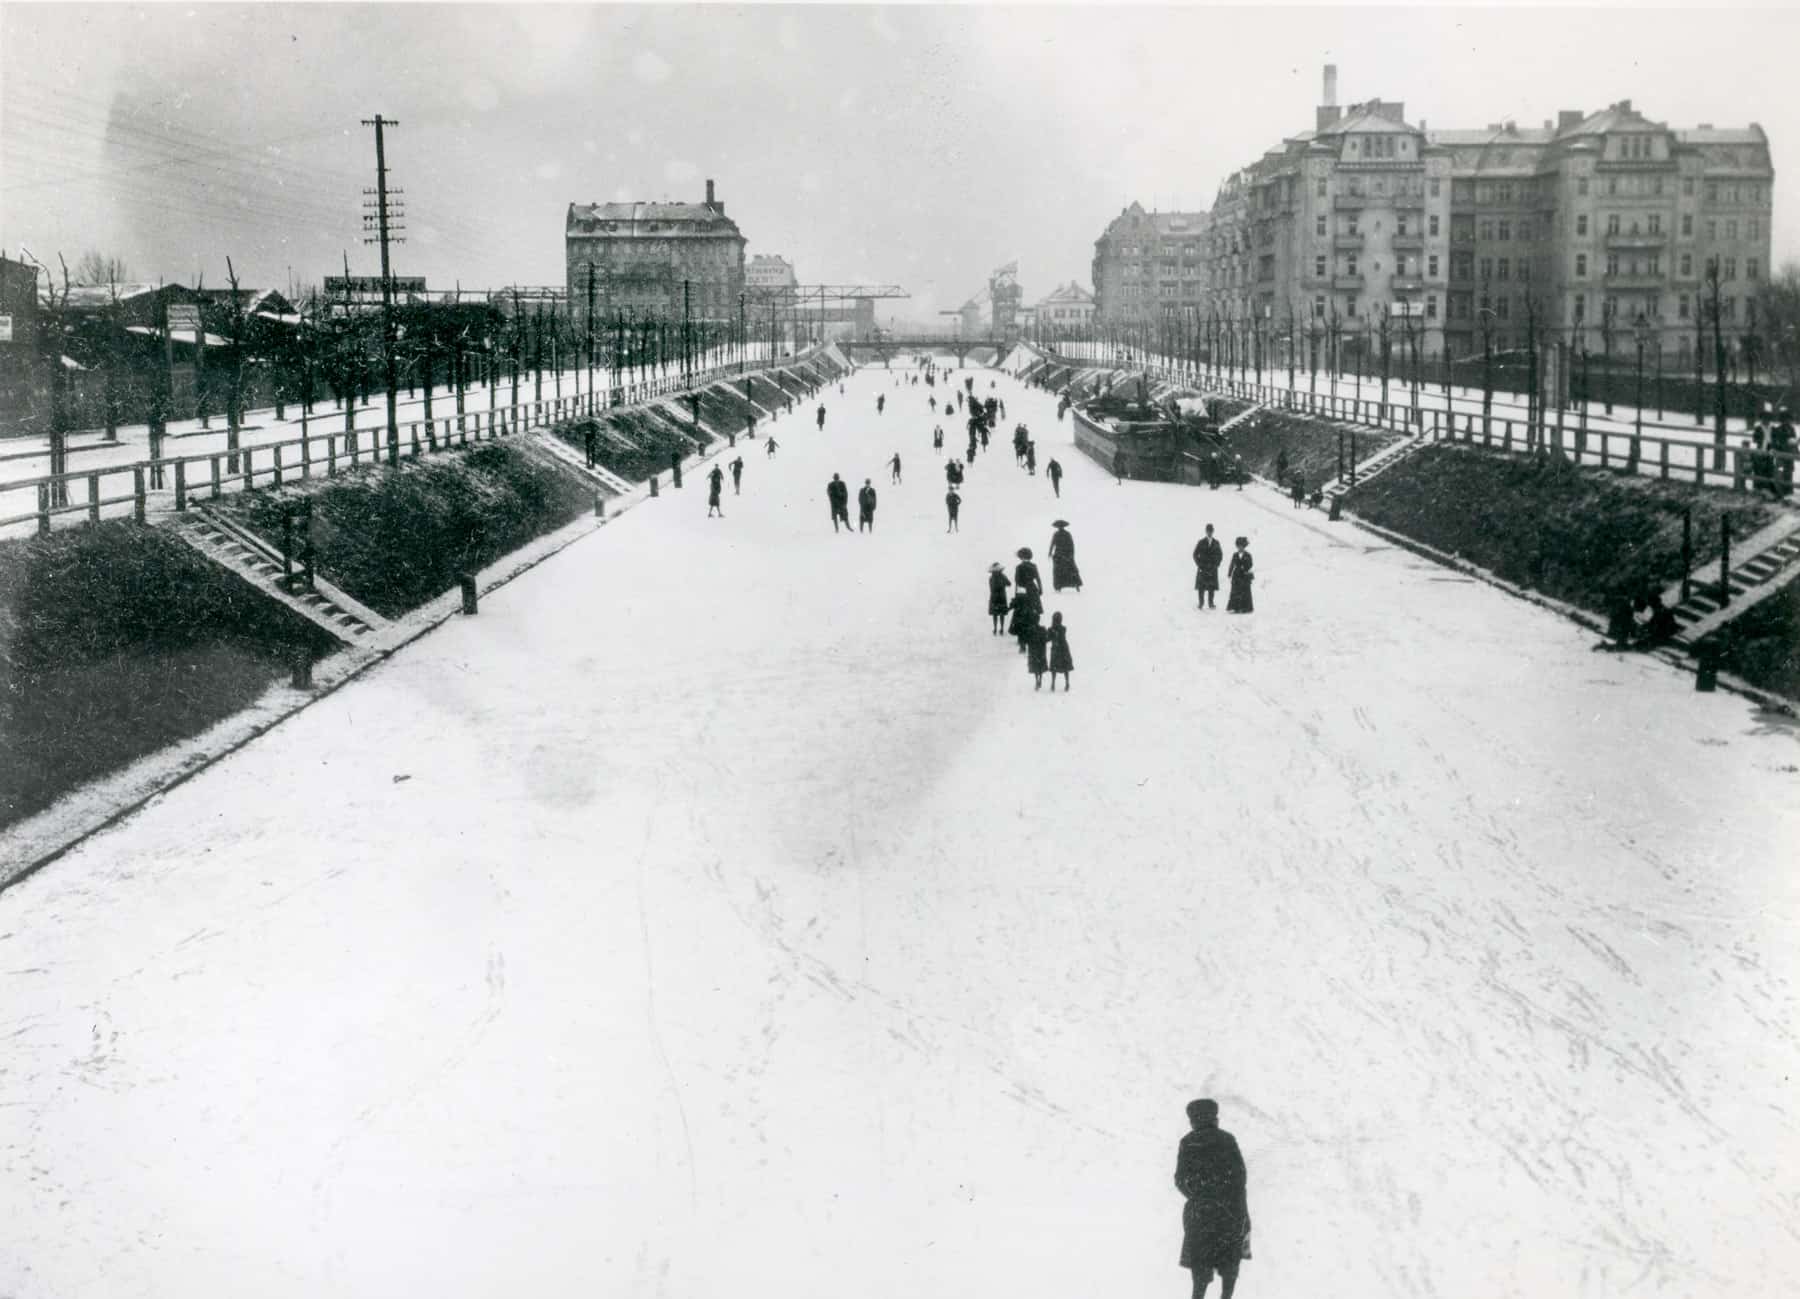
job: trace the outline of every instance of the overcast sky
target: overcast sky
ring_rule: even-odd
[[[447,288],[562,282],[564,208],[572,200],[700,198],[709,176],[755,252],[789,256],[803,280],[897,282],[914,292],[909,314],[925,317],[976,294],[991,269],[1017,258],[1028,302],[1071,278],[1088,284],[1093,240],[1124,204],[1205,209],[1224,175],[1311,121],[1324,62],[1339,65],[1339,102],[1383,96],[1433,126],[1534,125],[1568,107],[1592,111],[1621,98],[1670,125],[1762,123],[1775,152],[1775,260],[1800,255],[1800,182],[1784,164],[1800,125],[1792,68],[1800,15],[1777,10],[984,7],[404,5],[0,5],[0,244],[15,257],[21,244],[46,261],[95,249],[123,256],[137,277],[223,282],[228,252],[248,286],[315,282],[349,258],[354,273],[377,271],[376,251],[360,243],[362,188],[374,184],[374,135],[358,121],[379,112],[400,121],[387,143],[392,182],[405,190],[407,232],[393,268]]]

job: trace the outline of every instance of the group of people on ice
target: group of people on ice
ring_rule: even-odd
[[[1071,688],[1072,656],[1061,611],[1053,613],[1049,626],[1043,625],[1043,591],[1041,575],[1029,546],[1016,551],[1018,562],[1010,580],[999,563],[990,564],[988,610],[993,635],[1011,635],[1017,639],[1019,652],[1027,656],[1027,668],[1040,690],[1044,674],[1049,673],[1053,693],[1058,673],[1064,677],[1065,692]],[[1074,543],[1066,520],[1055,520],[1050,548],[1053,588],[1058,591],[1071,586],[1079,592],[1082,580],[1074,559]]]
[[[1208,523],[1192,554],[1196,567],[1195,586],[1199,608],[1203,610],[1216,608],[1216,596],[1219,586],[1219,572],[1224,560],[1222,546],[1214,535],[1214,525]],[[1226,572],[1230,588],[1227,606],[1227,613],[1251,613],[1254,609],[1251,589],[1254,578],[1254,560],[1249,550],[1247,537],[1240,536],[1235,539],[1235,549]]]
[[[827,486],[827,495],[834,532],[851,530],[848,512],[849,488],[835,472]],[[857,531],[872,531],[878,498],[870,479],[866,478],[857,495],[859,514]]]

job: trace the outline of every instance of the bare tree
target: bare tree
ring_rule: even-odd
[[[99,286],[114,285],[128,281],[129,271],[123,258],[116,255],[103,254],[95,250],[87,250],[78,260],[72,274],[72,283],[84,286]]]

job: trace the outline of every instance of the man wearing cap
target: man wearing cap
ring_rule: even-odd
[[[1210,1099],[1198,1099],[1186,1106],[1192,1130],[1181,1139],[1174,1179],[1176,1188],[1185,1198],[1180,1265],[1192,1270],[1194,1299],[1203,1299],[1216,1269],[1222,1280],[1221,1299],[1232,1299],[1241,1259],[1249,1257],[1250,1218],[1248,1213],[1246,1168],[1234,1137],[1218,1127],[1218,1104]]]

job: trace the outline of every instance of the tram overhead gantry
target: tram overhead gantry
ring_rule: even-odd
[[[747,286],[744,292],[745,327],[750,337],[770,336],[778,340],[819,339],[826,324],[851,323],[854,340],[866,340],[875,334],[874,305],[876,300],[905,299],[912,295],[899,285],[810,283],[787,285]]]

